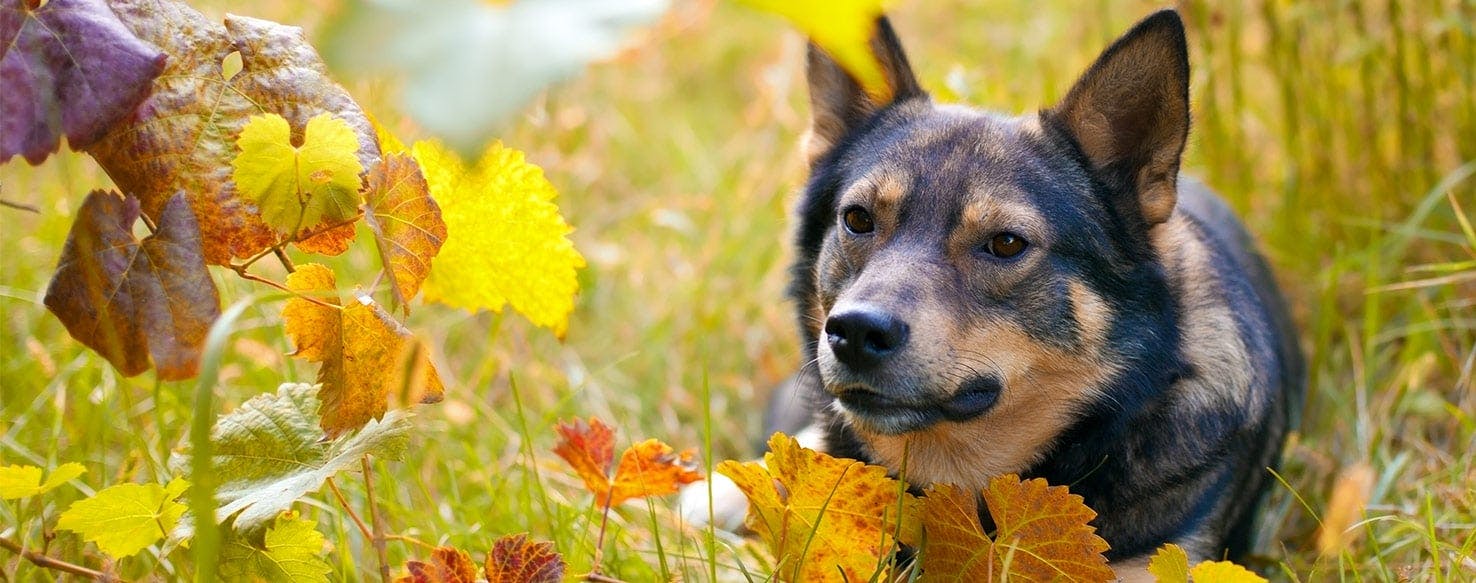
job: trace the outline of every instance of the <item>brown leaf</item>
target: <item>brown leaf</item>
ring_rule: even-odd
[[[85,147],[104,134],[108,127],[133,110],[147,94],[151,83],[165,67],[165,55],[133,35],[102,0],[53,0],[40,5],[19,0],[0,0],[0,76],[6,91],[0,91],[0,164],[19,153],[32,164],[38,164],[59,147],[59,135],[65,133],[72,149]]]
[[[495,543],[488,557],[485,568],[487,583],[557,583],[563,580],[566,565],[551,542],[531,542],[525,533],[502,536]]]
[[[1088,524],[1097,514],[1085,505],[1081,496],[1070,494],[1066,486],[1049,486],[1045,480],[1037,478],[1022,482],[1016,475],[1007,474],[993,478],[983,495],[997,528],[994,546],[996,561],[1009,572],[1009,580],[1030,581],[1109,581],[1115,577],[1102,553],[1110,547]]]
[[[475,563],[471,559],[469,554],[453,547],[438,547],[433,551],[431,562],[409,561],[405,564],[409,575],[398,578],[396,583],[472,583],[477,580]]]
[[[378,162],[379,150],[369,121],[345,91],[330,80],[320,59],[298,28],[246,17],[228,16],[221,26],[185,5],[168,0],[113,0],[112,7],[126,26],[139,37],[170,55],[164,73],[154,81],[151,95],[97,143],[87,149],[122,189],[139,197],[145,214],[157,219],[167,198],[183,190],[200,226],[207,263],[225,264],[233,257],[248,257],[275,244],[277,235],[262,222],[255,206],[239,198],[231,181],[236,136],[252,115],[275,112],[288,120],[298,140],[309,118],[327,112],[348,123],[360,140],[359,159],[366,169]],[[243,69],[227,78],[221,65],[228,55],[239,52]]]
[[[391,287],[396,304],[409,311],[408,302],[414,298],[430,271],[432,259],[436,256],[447,236],[446,224],[441,217],[440,207],[430,195],[429,188],[418,164],[411,156],[402,154],[386,154],[380,163],[370,171],[365,186],[366,222],[375,235],[382,262],[390,274]]]
[[[299,249],[305,252],[329,256],[337,256],[348,250],[356,235],[354,222],[335,227],[317,231],[310,234],[294,244]]]
[[[388,409],[391,395],[399,403],[432,403],[441,400],[445,389],[424,347],[410,332],[367,296],[359,295],[341,308],[336,293],[336,281],[331,270],[319,264],[304,264],[286,279],[287,288],[323,302],[316,303],[304,297],[288,299],[282,311],[287,333],[297,347],[294,356],[322,364],[316,381],[323,385],[320,392],[322,427],[331,436],[359,427],[370,420],[381,418]]]
[[[45,304],[66,326],[71,336],[104,356],[127,377],[147,371],[151,358],[161,380],[181,380],[196,375],[201,351],[208,329],[220,313],[217,291],[201,256],[200,234],[182,196],[173,196],[160,212],[156,233],[138,242],[131,230],[140,213],[138,200],[99,190],[90,193],[81,205],[45,298]]]

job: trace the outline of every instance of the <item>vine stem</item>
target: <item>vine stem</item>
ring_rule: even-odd
[[[331,476],[326,481],[337,500],[365,538],[367,540],[372,540],[374,536],[371,531],[350,505],[345,497]]]
[[[20,544],[8,538],[0,537],[0,546],[5,548],[19,555],[39,567],[65,572],[74,575],[105,581],[116,581],[117,579],[107,573],[78,565],[40,553],[24,549]]]
[[[602,566],[604,539],[613,497],[613,492],[606,493],[606,500],[603,509],[602,518],[599,532],[597,538],[597,547],[595,551],[593,572],[589,576],[597,576]]]
[[[604,575],[597,572],[592,572],[583,576],[583,580],[598,583],[626,583],[625,581]]]
[[[363,455],[361,459],[361,463],[366,493],[366,502],[368,506],[372,528],[372,541],[377,557],[382,580],[386,583],[390,582],[390,571],[387,558],[386,541],[381,517],[377,510],[371,478],[371,468],[368,455]]]

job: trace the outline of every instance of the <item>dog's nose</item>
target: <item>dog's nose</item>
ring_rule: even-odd
[[[888,313],[869,307],[858,307],[832,313],[826,321],[825,330],[828,343],[836,357],[847,366],[858,369],[873,367],[890,355],[904,347],[909,337],[909,329],[907,323]]]

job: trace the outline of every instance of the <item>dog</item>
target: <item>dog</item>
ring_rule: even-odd
[[[1189,65],[1184,26],[1176,12],[1167,9],[1145,18],[1107,48],[1057,105],[1033,114],[1010,116],[933,102],[917,81],[890,22],[879,18],[869,45],[885,73],[889,97],[877,99],[813,43],[807,53],[812,120],[804,147],[811,173],[799,201],[791,293],[809,363],[771,399],[770,427],[799,435],[805,446],[887,467],[914,487],[944,482],[979,491],[994,476],[1010,472],[1068,486],[1098,513],[1093,525],[1111,547],[1106,556],[1120,577],[1136,579],[1161,544],[1178,543],[1195,559],[1239,558],[1252,548],[1257,510],[1304,398],[1304,364],[1286,303],[1250,235],[1216,194],[1178,174],[1190,124]],[[731,484],[714,484],[718,519],[732,526],[747,506]]]

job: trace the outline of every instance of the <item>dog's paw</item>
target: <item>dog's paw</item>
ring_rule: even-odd
[[[684,488],[679,495],[678,504],[679,511],[684,521],[693,527],[704,528],[710,524],[721,530],[737,533],[742,529],[748,508],[747,498],[734,481],[726,476],[714,473],[707,481],[694,483]]]

